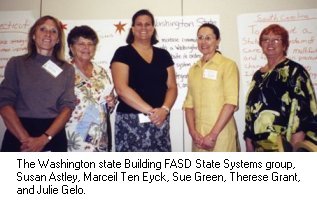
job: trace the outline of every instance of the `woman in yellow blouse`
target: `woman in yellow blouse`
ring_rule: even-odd
[[[225,57],[217,50],[220,42],[220,33],[218,28],[212,24],[207,23],[200,26],[197,33],[197,42],[199,51],[202,53],[202,57],[190,68],[188,76],[188,92],[183,107],[185,111],[187,125],[193,141],[193,151],[216,151],[220,152],[231,151],[237,151],[237,143],[236,139],[237,131],[233,115],[238,105],[238,87],[239,83],[237,66],[235,62]]]

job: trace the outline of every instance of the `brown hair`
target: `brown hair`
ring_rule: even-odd
[[[137,17],[145,15],[150,17],[151,19],[152,25],[154,26],[155,22],[153,14],[148,10],[144,9],[138,11],[133,15],[132,20],[132,27],[135,25],[135,22]],[[126,41],[128,44],[132,44],[134,41],[134,36],[132,32],[132,28],[131,28],[130,27],[129,33],[127,37]],[[157,33],[155,28],[154,28],[154,32],[151,38],[151,43],[152,45],[158,43],[157,37]]]
[[[210,23],[205,23],[201,25],[200,26],[197,31],[197,35],[201,28],[202,28],[206,27],[212,30],[215,35],[217,40],[221,39],[220,38],[220,32],[219,28],[215,25]],[[220,53],[221,55],[221,53],[218,49],[218,45],[216,51],[216,52]]]
[[[220,38],[220,33],[219,29],[216,25],[209,23],[205,23],[201,25],[200,26],[197,31],[197,35],[199,31],[201,28],[207,27],[211,29],[215,35],[217,40]]]
[[[53,55],[57,60],[63,63],[65,61],[64,49],[65,40],[64,31],[63,31],[61,22],[56,18],[52,16],[47,15],[38,19],[33,25],[30,29],[29,33],[28,34],[28,49],[27,58],[35,56],[37,53],[36,45],[34,39],[33,41],[33,37],[38,27],[45,23],[48,20],[52,20],[56,26],[58,33],[59,42],[54,46]]]

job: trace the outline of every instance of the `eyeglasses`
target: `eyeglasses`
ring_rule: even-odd
[[[280,38],[264,38],[260,40],[262,41],[260,42],[267,44],[271,43],[278,44],[283,40]]]
[[[78,43],[74,43],[81,48],[85,48],[86,47],[90,48],[95,47],[95,44],[93,43],[85,43],[82,42]]]
[[[207,35],[203,36],[204,35],[200,35],[198,36],[197,37],[198,42],[199,41],[203,41],[204,40],[208,42],[217,39],[215,37],[211,35]]]

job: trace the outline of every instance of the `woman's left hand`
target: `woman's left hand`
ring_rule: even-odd
[[[209,150],[213,150],[216,144],[217,139],[217,135],[215,134],[210,134],[206,136],[203,141],[202,146],[205,148],[203,149]]]

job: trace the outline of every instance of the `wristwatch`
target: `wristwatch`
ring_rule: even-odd
[[[47,133],[45,131],[44,135],[47,136],[47,137],[49,141],[52,140],[53,137]]]

